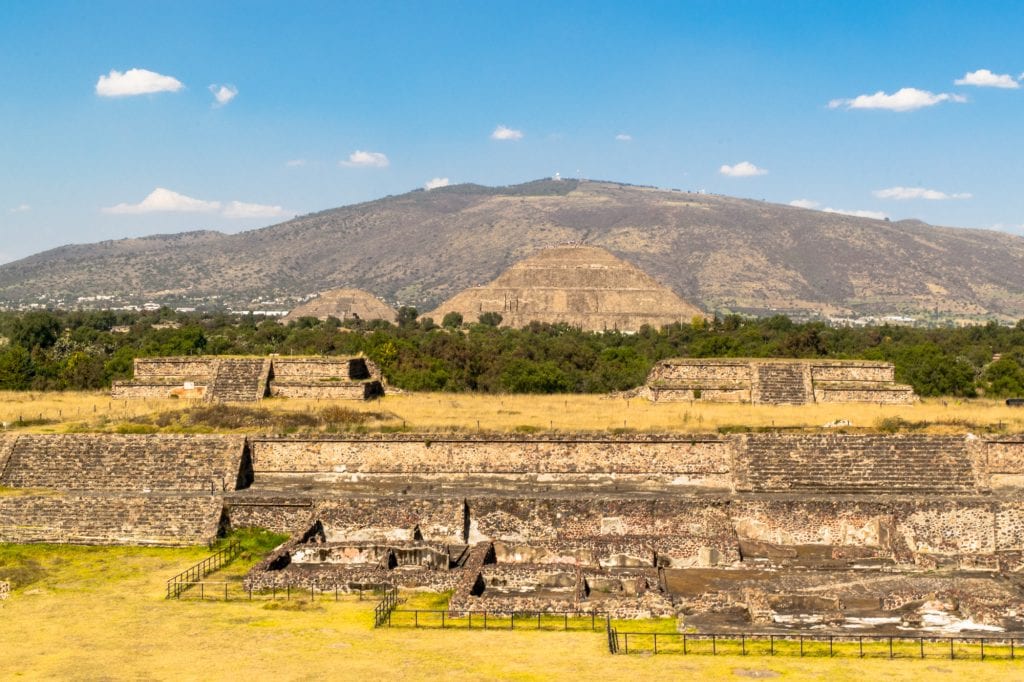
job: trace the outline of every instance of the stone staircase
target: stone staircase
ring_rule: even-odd
[[[795,363],[767,363],[756,366],[756,380],[755,393],[759,393],[759,402],[767,404],[791,404],[798,405],[812,402],[812,396],[809,395],[804,382],[804,365]]]
[[[122,544],[172,546],[186,546],[210,542],[216,535],[222,511],[221,497],[206,495],[185,497],[164,495],[143,496],[52,494],[0,497],[0,542],[23,543]]]
[[[193,436],[82,434],[53,435],[23,434],[11,443],[9,459],[0,479],[1,485],[17,488],[43,488],[61,490],[136,492],[165,491],[221,492],[235,489],[243,452],[244,438],[236,436]]]
[[[987,491],[978,487],[964,439],[960,437],[853,435],[828,435],[802,436],[748,436],[740,457],[746,471],[745,480],[737,483],[737,489],[754,492],[814,492],[832,494],[976,494]]]
[[[229,358],[219,360],[215,375],[205,395],[207,401],[216,402],[256,402],[263,398],[267,391],[270,369],[270,360],[263,358]]]

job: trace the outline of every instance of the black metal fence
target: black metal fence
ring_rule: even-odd
[[[399,603],[398,589],[394,586],[388,586],[384,591],[381,601],[376,605],[374,613],[374,627],[378,628],[386,623],[390,624],[390,618],[392,613]]]
[[[847,635],[801,634],[633,632],[624,632],[609,626],[607,634],[610,653],[637,654],[734,655],[879,658],[1009,659],[1014,661],[1024,635],[1016,633],[989,637],[946,637],[899,635]]]
[[[182,583],[184,587],[173,596],[178,600],[217,601],[247,600],[252,601],[339,601],[343,598],[355,596],[361,601],[380,593],[378,589],[319,589],[315,587],[285,585],[280,587],[272,587],[255,590],[248,588],[240,581],[196,581]]]
[[[166,598],[178,598],[182,592],[199,583],[206,576],[219,569],[232,560],[241,552],[241,545],[238,540],[233,539],[223,548],[210,556],[169,579],[166,584]]]
[[[596,612],[568,611],[545,612],[435,609],[403,609],[393,608],[386,616],[383,624],[392,627],[459,629],[482,629],[511,630],[522,629],[556,631],[596,631],[606,628],[606,616]]]

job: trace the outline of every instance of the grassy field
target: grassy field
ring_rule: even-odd
[[[0,392],[0,420],[7,431],[42,432],[100,431],[130,433],[163,432],[208,432],[269,433],[369,431],[473,431],[524,433],[547,432],[672,432],[691,433],[726,432],[748,429],[817,429],[841,419],[850,422],[845,431],[876,430],[934,433],[1024,433],[1024,409],[1007,407],[1003,402],[987,400],[928,399],[914,405],[818,404],[799,406],[777,406],[686,403],[653,403],[640,398],[626,399],[595,395],[498,395],[422,393],[390,395],[371,402],[268,399],[250,409],[249,418],[226,419],[202,416],[204,405],[175,399],[130,401],[114,400],[100,392],[68,392],[64,393]]]
[[[277,679],[439,679],[470,680],[693,679],[870,680],[1024,680],[1024,661],[984,661],[844,659],[744,656],[610,656],[603,633],[410,629],[372,629],[372,602],[346,598],[339,601],[164,601],[164,580],[209,553],[205,548],[175,549],[0,545],[0,576],[12,574],[22,584],[0,608],[0,676],[6,679]],[[223,576],[236,580],[246,566],[238,562]]]

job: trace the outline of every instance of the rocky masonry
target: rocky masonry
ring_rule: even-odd
[[[483,312],[501,314],[502,326],[523,327],[533,321],[555,324],[566,324],[589,331],[619,330],[625,332],[635,332],[645,325],[657,327],[675,323],[690,324],[694,318],[704,319],[704,313],[634,265],[601,248],[588,246],[561,246],[545,249],[514,265],[489,284],[464,291],[443,303],[427,315],[440,322],[449,312],[458,312],[468,322],[475,322]]]
[[[820,434],[783,435],[494,438],[401,434],[332,438],[119,437],[102,446],[103,436],[21,436],[3,442],[7,458],[0,481],[0,540],[182,544],[209,539],[220,528],[256,525],[289,533],[291,538],[248,575],[250,587],[297,585],[344,590],[385,583],[453,591],[452,614],[466,610],[581,610],[621,616],[682,615],[690,628],[796,628],[816,625],[857,632],[1024,629],[1024,437],[997,438]],[[212,479],[221,489],[204,491]]]
[[[352,399],[364,400],[383,395],[380,370],[372,361],[364,357],[238,358],[199,357],[135,358],[133,381],[114,381],[111,394],[114,399],[132,399],[173,397],[202,399],[214,402],[255,402],[267,396],[306,398]]]
[[[130,544],[185,545],[209,542],[218,534],[222,513],[224,492],[248,485],[252,477],[244,438],[235,436],[127,436],[78,434],[74,435],[20,435],[9,439],[9,460],[0,473],[0,486],[20,491],[18,495],[0,495],[0,542],[61,542],[87,544]]]
[[[794,360],[679,358],[661,361],[651,370],[644,389],[652,401],[690,401],[733,402],[761,404],[791,404],[851,402],[866,402],[880,404],[908,404],[918,400],[910,386],[895,383],[892,363],[851,360]]]

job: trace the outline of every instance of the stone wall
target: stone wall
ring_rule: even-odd
[[[500,472],[517,473],[663,473],[683,475],[729,474],[732,447],[726,440],[714,437],[678,439],[632,438],[579,439],[451,438],[425,435],[327,439],[252,439],[251,444],[254,468],[263,473],[281,472],[466,473]]]
[[[219,496],[201,495],[183,496],[161,495],[106,495],[65,493],[55,494],[0,496],[0,542],[25,543],[115,544],[181,546],[208,543],[216,536],[223,502]]]
[[[756,492],[789,491],[848,493],[932,493],[977,493],[984,489],[976,476],[965,438],[909,435],[861,435],[818,434],[814,435],[745,435],[736,473],[736,489]]]
[[[235,489],[238,482],[245,444],[242,436],[210,436],[81,434],[55,435],[26,434],[17,436],[10,446],[9,460],[0,478],[0,484],[11,487],[80,490],[133,491],[141,493],[152,491],[188,491],[221,492]]]
[[[717,402],[747,402],[773,404],[801,404],[805,402],[867,402],[883,404],[905,404],[917,400],[910,387],[894,383],[894,367],[892,363],[848,360],[708,359],[679,358],[662,361],[655,365],[647,379],[646,390],[653,401],[682,401],[699,400]]]
[[[134,373],[132,381],[114,381],[111,396],[118,399],[137,399],[174,397],[197,398],[219,402],[256,401],[267,395],[298,398],[343,399],[367,399],[383,395],[380,370],[370,359],[362,357],[297,357],[283,358],[202,356],[191,357],[135,358]]]
[[[215,375],[219,359],[214,356],[196,358],[182,357],[135,358],[133,376],[137,379],[165,379],[170,378],[191,379],[195,380],[199,379],[208,380]]]

